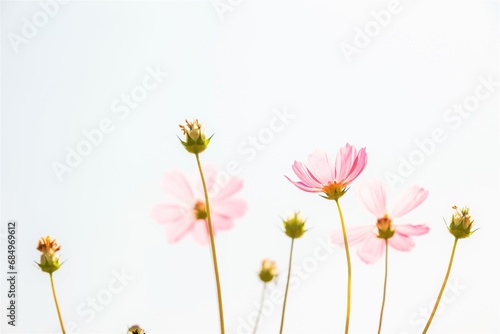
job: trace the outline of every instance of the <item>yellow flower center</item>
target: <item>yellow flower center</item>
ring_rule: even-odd
[[[206,207],[205,203],[201,201],[196,201],[196,202],[193,209],[195,217],[199,220],[201,219],[205,219],[207,218],[207,214]]]
[[[385,214],[384,217],[378,219],[376,225],[379,231],[379,233],[378,237],[383,239],[387,239],[393,236],[395,232],[395,231],[392,226],[392,220],[387,216],[389,215]]]
[[[328,182],[328,184],[322,188],[322,191],[328,196],[322,196],[328,199],[335,200],[337,200],[345,194],[347,190],[344,185],[343,183],[332,182]]]

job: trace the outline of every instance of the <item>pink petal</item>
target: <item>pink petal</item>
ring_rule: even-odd
[[[351,164],[353,152],[353,146],[346,144],[346,146],[341,148],[337,154],[335,162],[335,170],[334,177],[335,181],[340,182],[344,180],[348,175],[348,173],[351,168]]]
[[[290,182],[300,189],[304,191],[314,193],[318,192],[322,192],[322,188],[319,188],[311,187],[307,185],[300,181],[296,182],[291,180],[291,179],[286,176],[285,176]]]
[[[206,245],[210,243],[208,228],[208,223],[204,220],[197,220],[193,226],[192,233],[193,239],[198,243],[202,245]],[[214,237],[215,235],[215,230],[214,232]]]
[[[399,234],[397,229],[395,233],[391,238],[388,239],[389,243],[390,246],[398,250],[403,251],[409,251],[413,248],[415,244],[412,238],[406,235],[400,233]]]
[[[162,182],[162,186],[167,193],[185,202],[189,203],[194,200],[194,195],[193,190],[188,180],[185,175],[180,171],[174,170],[165,173]]]
[[[243,180],[232,176],[226,184],[220,183],[222,184],[215,184],[209,194],[211,198],[218,199],[224,199],[235,194],[236,192],[240,191],[243,187]],[[218,181],[223,183],[224,181]]]
[[[344,181],[344,182],[347,186],[349,184],[357,178],[364,169],[366,166],[367,162],[367,158],[366,149],[362,148],[357,154],[356,158],[353,163],[348,175]]]
[[[315,177],[302,163],[295,161],[293,165],[292,164],[292,169],[302,183],[311,188],[323,188],[323,186]]]
[[[187,209],[181,205],[172,204],[160,203],[162,204],[157,204],[153,207],[152,212],[152,216],[155,221],[162,224],[165,223],[174,223],[179,221],[185,218],[187,214]]]
[[[234,221],[231,216],[221,215],[217,213],[214,212],[211,217],[212,217],[212,223],[214,231],[224,230],[228,230],[232,228],[234,225]]]
[[[191,230],[192,230],[196,223],[195,224],[194,216],[191,220],[187,217],[184,219],[175,224],[167,224],[166,227],[166,233],[167,241],[170,243],[174,243],[178,241],[183,237]]]
[[[239,218],[243,216],[247,209],[247,204],[244,200],[238,199],[228,199],[220,201],[214,200],[211,203],[211,213],[220,215],[232,218]]]
[[[358,226],[350,227],[346,228],[346,233],[348,241],[349,246],[353,246],[360,243],[365,239],[370,237],[376,233],[376,227],[371,225],[365,226]],[[341,230],[337,230],[332,233],[331,238],[332,243],[338,246],[344,246],[343,234]]]
[[[368,264],[371,264],[377,261],[382,255],[385,249],[385,240],[381,239],[374,235],[370,237],[367,237],[363,243],[357,247],[357,253],[359,257],[360,257],[362,261]]]
[[[331,168],[329,158],[326,152],[317,151],[308,156],[308,162],[307,167],[312,175],[323,185],[327,184],[334,181],[333,172]]]
[[[394,208],[391,214],[391,218],[397,218],[402,216],[412,210],[418,206],[426,199],[428,195],[428,191],[418,186],[412,186],[401,196],[394,206]]]
[[[396,225],[395,223],[394,227],[396,231],[400,234],[407,235],[422,235],[428,233],[430,229],[428,226],[424,225],[407,225],[409,224],[401,225]]]
[[[373,214],[378,218],[383,217],[386,213],[386,191],[385,184],[379,180],[373,180],[368,184],[363,187],[362,186],[358,192],[358,195],[361,200],[366,208]]]

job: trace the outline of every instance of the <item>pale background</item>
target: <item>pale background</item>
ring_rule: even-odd
[[[445,303],[430,329],[431,333],[499,333],[499,86],[466,118],[446,119],[447,110],[473,96],[482,77],[499,81],[499,7],[497,1],[400,1],[398,14],[348,62],[340,47],[343,42],[354,45],[355,31],[375,22],[372,12],[388,9],[389,1],[219,1],[230,9],[219,16],[212,1],[127,2],[103,1],[59,3],[57,12],[16,51],[8,37],[22,34],[23,26],[41,11],[41,2],[1,2],[2,190],[1,194],[2,264],[6,258],[5,232],[8,219],[18,219],[18,316],[16,329],[6,325],[6,267],[2,267],[2,333],[59,333],[48,276],[35,267],[40,255],[35,248],[38,238],[50,233],[62,244],[61,257],[67,262],[54,276],[67,329],[84,333],[125,333],[127,326],[138,323],[150,333],[217,333],[219,327],[212,265],[208,247],[198,246],[190,236],[173,245],[166,243],[163,226],[154,222],[149,214],[154,203],[173,201],[159,187],[163,172],[179,168],[195,176],[195,159],[178,144],[178,123],[198,117],[215,136],[201,160],[224,166],[231,161],[238,161],[245,188],[238,196],[248,202],[249,210],[231,231],[220,233],[217,239],[228,333],[249,333],[245,322],[254,316],[262,287],[256,276],[263,257],[276,259],[283,275],[275,290],[283,292],[290,241],[280,231],[280,217],[299,209],[308,219],[309,232],[296,243],[294,263],[310,270],[290,294],[285,328],[286,333],[341,333],[344,327],[346,266],[343,249],[336,249],[320,261],[314,259],[323,239],[340,226],[334,203],[296,189],[282,175],[294,176],[290,167],[294,160],[304,161],[316,148],[335,154],[346,142],[368,149],[369,165],[341,202],[348,225],[374,223],[374,219],[360,204],[355,195],[357,185],[372,178],[398,172],[402,159],[419,156],[417,142],[431,137],[433,130],[441,128],[445,138],[391,189],[389,203],[410,184],[419,184],[431,192],[421,207],[400,219],[399,223],[428,223],[432,232],[416,239],[416,246],[411,253],[391,252],[384,333],[420,333],[442,283],[453,240],[445,226],[454,205],[469,205],[479,230],[471,239],[460,240]],[[351,333],[376,333],[382,288],[383,260],[367,267],[354,255]],[[115,126],[80,164],[59,181],[51,165],[55,162],[64,163],[68,146],[73,149],[86,138],[82,133],[98,127],[102,119],[110,119]],[[150,67],[170,74],[123,120],[112,110],[112,103],[141,84]],[[250,160],[237,149],[269,126],[275,111],[285,109],[295,117]],[[269,306],[258,332],[278,333],[281,305]],[[123,271],[131,277],[117,294],[106,291],[115,274]],[[88,300],[99,297],[111,297],[92,318]]]

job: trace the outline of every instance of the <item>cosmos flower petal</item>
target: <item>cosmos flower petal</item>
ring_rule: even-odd
[[[360,188],[358,195],[360,199],[366,208],[373,214],[378,218],[383,217],[386,213],[386,191],[385,184],[379,180],[374,180],[365,186]]]
[[[285,176],[290,182],[300,189],[307,192],[322,192],[322,188],[318,188],[312,187],[300,181],[296,182],[291,180],[289,177]]]
[[[196,242],[202,245],[208,245],[210,242],[209,234],[208,229],[208,224],[206,221],[202,220],[197,220],[199,221],[196,221],[192,230],[192,236],[195,241]],[[214,238],[215,236],[215,232],[216,230],[214,228]]]
[[[422,235],[428,233],[430,229],[427,225],[413,225],[405,224],[403,225],[394,225],[395,230],[400,234],[407,235],[413,235],[417,236],[418,235]]]
[[[326,152],[316,151],[308,156],[308,161],[307,168],[310,172],[315,178],[317,180],[323,185],[327,184],[334,179],[333,171],[331,170],[329,158]]]
[[[216,214],[228,217],[239,218],[243,216],[247,210],[247,204],[244,200],[238,199],[228,199],[223,201],[217,202],[219,201],[212,201],[211,210],[212,214]]]
[[[214,194],[211,196],[215,201],[215,199],[219,200],[227,198],[233,195],[237,192],[241,190],[243,187],[243,180],[238,178],[233,177],[225,184],[220,185],[216,185],[212,188],[212,192],[209,194]]]
[[[173,170],[165,173],[162,182],[162,186],[165,191],[169,194],[184,202],[190,202],[194,197],[193,190],[189,181],[186,177],[181,171],[177,170]]]
[[[356,157],[349,172],[344,181],[347,184],[349,184],[357,178],[365,168],[367,163],[367,158],[366,149],[362,147],[358,153],[356,153]]]
[[[350,227],[346,228],[346,233],[348,241],[349,246],[353,246],[362,242],[366,238],[372,236],[376,233],[376,227],[368,225],[366,226],[358,226]],[[338,246],[344,246],[344,242],[343,235],[341,230],[337,230],[332,233],[331,238],[332,243]]]
[[[385,247],[385,240],[378,237],[374,235],[366,238],[362,244],[357,247],[357,253],[361,260],[367,264],[371,264],[377,261],[382,255],[384,251]]]
[[[166,224],[166,235],[168,243],[175,243],[185,236],[188,232],[192,231],[196,223],[195,219],[193,218],[189,220],[186,216],[185,218],[178,222],[174,224]]]
[[[352,166],[353,157],[353,153],[355,153],[354,147],[346,143],[346,146],[342,147],[337,154],[335,162],[335,172],[334,178],[338,181],[342,181],[348,177],[348,173]]]
[[[227,230],[232,228],[234,224],[234,220],[231,217],[219,214],[214,212],[212,215],[212,224],[215,230]]]
[[[426,199],[428,195],[428,191],[418,186],[412,186],[400,197],[394,206],[394,208],[391,213],[391,218],[397,218],[402,216],[417,207]]]
[[[310,187],[311,188],[321,188],[323,187],[320,181],[316,179],[316,178],[309,170],[305,165],[299,162],[295,161],[293,165],[292,164],[292,169],[295,173],[301,182]]]
[[[412,238],[406,235],[400,233],[396,230],[395,234],[390,238],[388,240],[390,246],[400,251],[409,251],[414,247],[415,243]]]
[[[157,204],[153,207],[152,211],[152,215],[153,219],[159,223],[163,224],[174,223],[178,222],[183,219],[186,215],[187,209],[180,205],[174,204],[160,203],[162,204]]]

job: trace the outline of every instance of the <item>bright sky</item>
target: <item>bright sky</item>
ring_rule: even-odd
[[[299,209],[307,220],[308,232],[294,244],[295,283],[289,293],[285,333],[341,333],[344,329],[346,270],[344,251],[331,245],[328,236],[341,225],[334,203],[295,188],[283,175],[296,179],[291,167],[294,160],[303,161],[316,149],[334,154],[347,142],[368,152],[368,166],[341,201],[347,226],[372,224],[376,221],[355,196],[360,184],[377,177],[389,181],[389,207],[406,188],[416,183],[430,191],[424,204],[395,222],[430,225],[430,234],[415,237],[416,246],[409,254],[390,249],[388,289],[383,333],[410,334],[421,333],[443,280],[453,241],[444,224],[451,217],[453,205],[468,206],[479,230],[470,239],[460,240],[446,295],[429,333],[500,333],[499,248],[498,205],[499,199],[499,26],[497,1],[261,1],[245,0],[183,1],[45,1],[35,2],[1,1],[1,175],[2,333],[60,333],[48,276],[37,268],[37,239],[49,234],[60,242],[63,267],[53,275],[67,332],[90,333],[126,333],[127,327],[139,323],[148,333],[217,333],[219,329],[214,276],[209,247],[197,245],[189,235],[176,244],[166,243],[165,228],[150,217],[153,205],[175,201],[160,187],[164,172],[178,168],[196,179],[196,160],[179,145],[179,124],[197,117],[214,136],[201,161],[214,163],[244,180],[244,189],[236,196],[247,201],[248,211],[231,230],[219,233],[216,240],[228,333],[250,333],[262,286],[257,276],[262,258],[276,259],[281,274],[279,282],[269,290],[276,302],[268,301],[258,333],[278,333],[290,241],[281,231],[281,218]],[[371,266],[363,264],[353,250],[352,334],[376,332],[383,285],[383,259]],[[17,220],[17,326],[7,325],[7,221]]]

